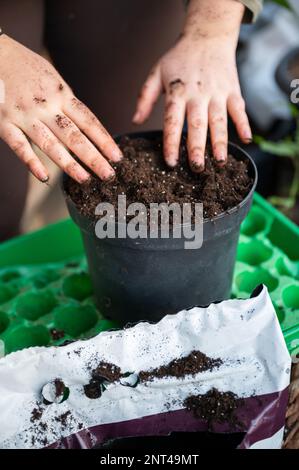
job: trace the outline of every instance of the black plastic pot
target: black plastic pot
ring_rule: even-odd
[[[122,325],[142,320],[157,321],[165,315],[196,305],[204,306],[229,298],[230,294],[240,225],[249,210],[257,180],[257,170],[253,161],[240,147],[229,143],[229,150],[236,158],[249,160],[249,170],[254,181],[251,191],[239,205],[211,220],[205,220],[203,226],[203,246],[199,249],[184,249],[185,238],[153,239],[97,239],[94,222],[79,213],[73,202],[65,192],[66,200],[71,217],[80,228],[86,252],[90,273],[94,287],[96,299],[100,310],[103,314],[117,321]],[[132,137],[158,138],[162,131],[131,134]],[[64,176],[64,188],[68,177]]]
[[[281,61],[278,66],[275,73],[276,80],[282,91],[289,97],[293,89],[290,87],[291,81],[295,78],[299,78],[299,77],[291,77],[289,69],[290,65],[297,60],[299,63],[299,47],[295,47],[288,52]]]

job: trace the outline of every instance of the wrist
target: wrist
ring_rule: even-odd
[[[244,13],[244,5],[236,0],[191,0],[188,7],[186,19],[183,31],[183,37],[194,40],[211,40],[219,38],[228,42],[237,43],[241,24]]]

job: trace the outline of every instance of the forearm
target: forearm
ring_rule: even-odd
[[[244,13],[245,8],[243,4],[235,0],[190,0],[187,11],[186,19],[182,35],[191,37],[195,39],[228,37],[237,44],[240,27]]]

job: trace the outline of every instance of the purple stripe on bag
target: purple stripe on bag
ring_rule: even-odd
[[[208,423],[195,417],[192,412],[182,408],[181,410],[171,411],[125,421],[94,426],[89,429],[85,429],[62,439],[51,445],[47,448],[81,449],[87,449],[99,445],[112,439],[129,437],[150,436],[161,436],[170,434],[172,432],[195,432],[208,431]],[[242,406],[236,411],[235,415],[234,426],[230,423],[215,423],[211,431],[218,433],[246,432],[245,436],[238,448],[247,449],[257,442],[269,438],[279,431],[285,425],[285,416],[288,399],[288,387],[282,391],[253,397],[245,398]]]

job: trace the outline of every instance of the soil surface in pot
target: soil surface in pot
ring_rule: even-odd
[[[120,141],[119,145],[125,157],[120,163],[114,165],[116,176],[114,180],[103,182],[93,175],[87,183],[81,185],[69,178],[66,184],[66,190],[79,211],[90,218],[95,219],[95,208],[101,202],[111,202],[117,210],[118,195],[125,194],[127,203],[141,202],[149,209],[151,203],[188,203],[194,204],[202,201],[204,208],[204,218],[212,218],[236,206],[244,199],[251,189],[253,181],[248,172],[248,161],[237,160],[230,154],[225,166],[220,167],[211,155],[211,150],[207,149],[205,157],[205,170],[200,173],[196,173],[190,169],[187,153],[186,140],[184,136],[180,146],[180,160],[178,166],[172,169],[164,163],[161,139],[151,140],[140,138],[123,137]]]

